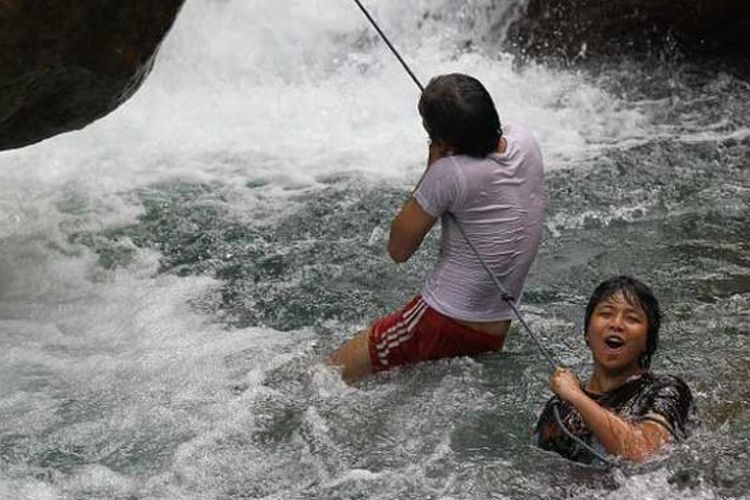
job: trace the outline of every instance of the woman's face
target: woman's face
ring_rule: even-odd
[[[612,374],[637,373],[641,371],[638,361],[646,349],[648,322],[645,311],[638,304],[631,304],[622,293],[618,292],[611,297],[599,303],[594,309],[589,322],[586,337],[594,359],[594,364]]]

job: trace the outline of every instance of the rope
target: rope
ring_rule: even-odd
[[[553,370],[558,366],[565,366],[543,347],[541,342],[531,329],[515,305],[515,298],[503,285],[496,275],[490,268],[472,242],[453,213],[447,212],[447,216],[455,225],[485,270],[490,276],[501,293],[501,297],[509,306],[527,333],[535,343],[539,351],[550,365]],[[357,5],[420,90],[420,92],[424,92],[424,87],[379,26],[359,0],[353,0]],[[565,434],[590,452],[609,467],[615,467],[618,463],[594,449],[578,437],[571,433],[563,423],[558,410],[558,406],[556,403],[553,407],[553,412],[558,425]],[[416,187],[421,183],[426,173],[420,179]]]
[[[533,332],[515,305],[515,299],[511,293],[506,289],[496,275],[490,268],[474,245],[453,213],[448,212],[447,216],[454,224],[458,229],[462,236],[485,270],[490,276],[501,293],[501,297],[508,305],[514,313],[523,327],[534,342],[553,370],[558,366],[563,366],[542,344],[538,338]]]
[[[355,2],[389,48],[420,90],[420,92],[424,92],[424,87],[416,76],[384,33],[374,19],[373,19],[368,11],[359,0],[353,0]]]

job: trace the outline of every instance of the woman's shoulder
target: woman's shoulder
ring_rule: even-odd
[[[658,401],[672,401],[676,404],[690,404],[692,397],[689,387],[682,379],[674,375],[656,374],[648,371],[629,379],[621,385],[595,398],[599,403],[612,409],[627,408],[631,411],[638,407],[644,411],[652,406]]]
[[[671,374],[650,374],[651,383],[647,387],[644,396],[641,400],[642,404],[640,414],[641,418],[655,420],[664,425],[677,440],[684,438],[693,424],[694,410],[693,396],[687,383],[681,377]]]
[[[688,384],[679,376],[672,374],[656,374],[651,372],[647,372],[646,379],[650,386],[657,388],[673,388],[681,392],[690,392]]]
[[[644,378],[645,383],[642,388],[642,397],[649,401],[649,406],[672,406],[679,409],[683,413],[688,411],[693,406],[693,398],[692,393],[688,385],[683,379],[676,375],[670,374],[656,374],[648,373]]]

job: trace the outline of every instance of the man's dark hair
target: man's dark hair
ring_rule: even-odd
[[[595,309],[600,303],[609,299],[620,292],[630,305],[641,307],[647,316],[648,327],[647,331],[646,350],[639,359],[639,366],[646,369],[650,367],[652,355],[657,349],[661,316],[658,301],[649,287],[640,281],[628,276],[617,276],[599,284],[590,298],[585,311],[585,331],[588,331],[590,319]]]
[[[495,151],[502,133],[499,117],[492,99],[485,87],[476,78],[463,74],[455,73],[435,77],[430,81],[421,96],[418,107],[431,140],[456,148],[457,153],[482,158]]]

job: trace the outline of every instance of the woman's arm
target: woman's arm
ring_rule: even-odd
[[[581,388],[579,380],[572,371],[557,367],[550,380],[553,391],[560,397],[575,407],[589,428],[608,452],[622,457],[629,460],[641,461],[656,453],[671,440],[671,436],[667,429],[658,423],[651,421],[630,422],[601,406],[587,395]]]

